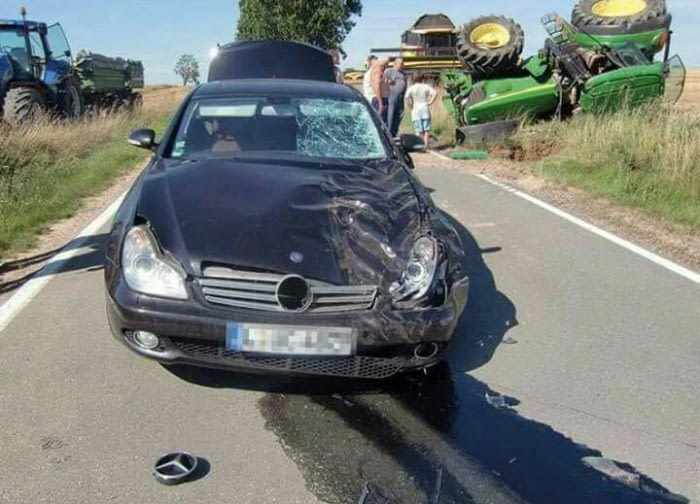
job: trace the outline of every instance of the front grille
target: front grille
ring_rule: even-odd
[[[214,363],[228,363],[237,367],[261,370],[275,370],[293,373],[333,376],[350,378],[383,379],[393,376],[401,370],[403,359],[398,357],[392,358],[386,358],[359,356],[339,357],[264,357],[252,356],[242,353],[229,350],[217,344],[192,340],[170,338],[174,345],[187,356]]]
[[[205,298],[210,303],[230,307],[266,311],[285,311],[279,303],[277,296],[277,286],[286,276],[281,274],[235,270],[225,267],[212,266],[203,269],[203,277],[198,280]],[[311,296],[310,304],[304,311],[314,313],[328,313],[367,310],[372,307],[377,293],[376,286],[336,286],[313,280],[307,280]]]

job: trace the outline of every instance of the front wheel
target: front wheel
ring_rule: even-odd
[[[4,113],[3,117],[6,122],[15,127],[35,119],[42,114],[45,109],[46,103],[43,95],[38,89],[31,87],[16,87],[10,89],[5,96],[4,109]]]
[[[79,80],[74,77],[69,77],[64,81],[59,113],[63,117],[70,120],[76,120],[82,117],[85,111],[84,101]]]

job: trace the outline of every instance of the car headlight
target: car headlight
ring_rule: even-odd
[[[433,284],[438,265],[438,245],[436,240],[431,237],[423,236],[414,243],[405,271],[400,280],[392,285],[390,291],[396,302],[404,302],[420,300],[428,295],[430,289]]]
[[[128,286],[133,290],[144,294],[175,299],[188,299],[185,283],[186,275],[180,266],[173,260],[162,254],[152,234],[146,227],[136,226],[129,230],[126,236],[122,252],[122,266],[124,277]]]

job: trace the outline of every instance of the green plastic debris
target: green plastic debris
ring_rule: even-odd
[[[481,150],[460,150],[458,151],[453,151],[450,157],[454,160],[482,160],[487,159],[488,155],[487,151]]]

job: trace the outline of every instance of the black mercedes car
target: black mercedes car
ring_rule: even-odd
[[[437,363],[451,337],[467,299],[468,281],[464,272],[465,258],[457,233],[436,207],[413,171],[408,151],[419,148],[415,136],[392,139],[374,111],[355,89],[325,79],[326,52],[297,44],[282,45],[289,53],[283,63],[255,58],[262,65],[253,76],[236,71],[235,61],[249,60],[251,51],[280,53],[272,42],[222,47],[220,65],[211,64],[217,78],[195,88],[184,101],[158,144],[153,130],[139,130],[130,135],[130,143],[154,151],[151,161],[126,196],[116,216],[108,240],[105,272],[108,318],[115,337],[138,354],[159,361],[267,373],[277,372],[383,379],[405,370],[426,368]],[[314,76],[284,65],[295,57],[309,62],[309,53],[317,59]]]

